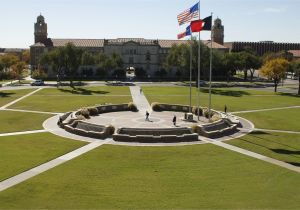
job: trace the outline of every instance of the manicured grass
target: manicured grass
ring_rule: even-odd
[[[300,167],[300,134],[275,133],[269,133],[257,131],[238,139],[227,141],[227,143],[258,153],[263,155],[283,161]]]
[[[19,90],[9,90],[1,91],[0,89],[0,106],[4,106],[5,105],[31,92],[35,90],[33,89],[23,89]]]
[[[0,193],[0,206],[4,209],[116,209],[299,209],[300,197],[300,174],[233,152],[211,145],[202,145],[182,147],[164,147],[160,148],[144,147],[126,147],[105,145],[73,160],[5,191]]]
[[[296,109],[291,109],[277,110],[271,111],[257,112],[251,113],[237,114],[240,116],[249,120],[254,123],[255,127],[263,129],[283,130],[290,131],[299,131],[300,133],[300,126],[299,122],[300,116],[300,108],[294,108]]]
[[[36,134],[16,136],[4,137],[0,137],[0,152],[1,156],[0,161],[0,181],[16,175],[20,173],[30,169],[41,164],[49,161],[53,159],[78,148],[86,144],[85,142],[76,141],[62,138],[49,133],[39,133],[41,134]],[[0,209],[4,208],[0,203]]]
[[[22,112],[4,111],[0,111],[0,133],[7,133],[14,132],[27,131],[43,129],[42,124],[45,120],[51,117],[52,115],[43,114],[29,113]]]
[[[230,88],[224,88],[220,89],[213,89],[212,94],[212,104],[213,108],[219,110],[223,110],[226,103],[229,112],[237,111],[250,110],[270,108],[291,106],[300,105],[300,97],[292,95],[286,94],[274,93],[265,91]],[[155,102],[167,103],[180,104],[189,104],[189,87],[143,87],[143,90],[146,96],[150,103]],[[200,96],[200,100],[201,106],[208,106],[208,89],[202,89]],[[197,104],[196,90],[197,89],[193,88],[192,95],[192,104],[195,105]]]
[[[56,112],[64,112],[69,111],[76,110],[82,107],[93,106],[99,104],[110,103],[114,104],[131,102],[132,98],[128,87],[87,87],[85,88],[78,88],[72,92],[72,88],[61,88],[63,89],[50,88],[44,89],[12,106],[10,108],[22,109],[31,110],[41,111]]]

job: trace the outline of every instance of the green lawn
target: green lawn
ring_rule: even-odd
[[[257,112],[251,113],[237,114],[240,116],[249,120],[255,124],[255,127],[263,129],[285,130],[290,131],[299,131],[300,133],[300,126],[299,122],[300,118],[300,108],[295,108],[297,109],[288,109],[271,111]]]
[[[85,142],[76,141],[62,138],[49,133],[39,133],[41,134],[36,134],[17,136],[4,137],[0,137],[0,152],[1,156],[0,161],[0,181],[8,178],[30,169],[41,164],[49,161],[64,154],[74,150],[86,144]],[[0,209],[4,208],[0,203]]]
[[[0,91],[0,106],[3,106],[29,93],[35,90],[36,89],[23,89],[19,90],[10,90]]]
[[[224,88],[220,89],[213,89],[212,93],[212,104],[213,108],[219,110],[223,110],[226,103],[229,112],[237,111],[250,110],[270,108],[291,106],[300,105],[300,97],[292,95],[287,94],[283,94],[257,90],[232,88]],[[189,87],[143,87],[143,90],[146,96],[150,103],[155,102],[167,103],[182,104],[189,104]],[[208,106],[208,89],[202,89],[200,96],[201,106]],[[193,106],[197,104],[196,90],[197,89],[193,88],[192,95],[192,100]]]
[[[98,104],[111,103],[115,104],[122,103],[127,103],[133,101],[128,87],[110,87],[106,86],[104,87],[93,87],[77,88],[75,91],[70,88],[63,88],[59,89],[53,88],[48,88],[44,89],[12,106],[10,108],[20,109],[41,111],[56,112],[64,112],[69,111],[76,110],[82,107],[93,106]]]
[[[299,209],[300,197],[300,174],[233,152],[211,145],[200,145],[181,147],[164,147],[160,148],[146,147],[130,147],[105,145],[73,160],[5,191],[0,193],[0,206],[4,209],[129,209]]]
[[[43,129],[42,124],[45,120],[51,117],[53,115],[44,114],[28,113],[22,112],[4,111],[0,111],[0,120],[1,118],[0,125],[0,133],[6,133],[23,131],[27,131]]]
[[[248,135],[238,139],[227,141],[227,143],[249,150],[263,155],[283,161],[300,167],[300,134],[275,133],[268,133],[256,131]]]

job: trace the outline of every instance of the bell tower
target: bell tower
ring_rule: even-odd
[[[47,29],[47,23],[45,23],[45,18],[41,15],[37,17],[37,21],[34,25],[34,31],[35,43],[39,43],[37,42],[43,43],[45,44],[47,40],[48,36]]]
[[[217,18],[214,22],[214,24],[212,30],[212,35],[213,41],[219,44],[224,45],[224,25],[223,27],[221,19]]]

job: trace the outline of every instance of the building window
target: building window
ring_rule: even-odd
[[[133,57],[129,57],[129,64],[134,64],[134,58]]]
[[[146,61],[149,61],[147,62],[151,61],[151,55],[149,51],[148,51],[146,55]]]

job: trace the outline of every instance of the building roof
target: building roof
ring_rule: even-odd
[[[289,50],[289,52],[293,54],[294,57],[299,58],[300,58],[300,50]]]
[[[93,47],[97,48],[105,46],[104,45],[104,39],[51,39],[54,47],[60,47],[64,46],[68,43],[72,43],[77,47]]]
[[[188,44],[190,40],[158,40],[159,45],[163,48],[171,48],[172,46],[173,45]],[[212,42],[213,49],[226,49],[228,48],[215,42]],[[211,46],[211,41],[209,40],[202,40],[202,43],[206,46],[210,48]]]
[[[68,43],[73,43],[76,47],[93,48],[101,48],[105,46],[103,45],[121,45],[125,43],[131,42],[135,42],[140,44],[143,45],[160,45],[160,47],[165,48],[170,48],[174,45],[187,44],[189,43],[189,40],[157,40],[153,39],[135,38],[118,38],[116,39],[51,39],[52,43],[53,43],[53,47],[60,47],[64,46]],[[213,48],[216,49],[226,49],[228,48],[215,42],[213,42]],[[210,48],[210,40],[202,40],[203,44]],[[35,47],[33,46],[39,47],[44,45],[40,43],[37,43],[31,46]]]

